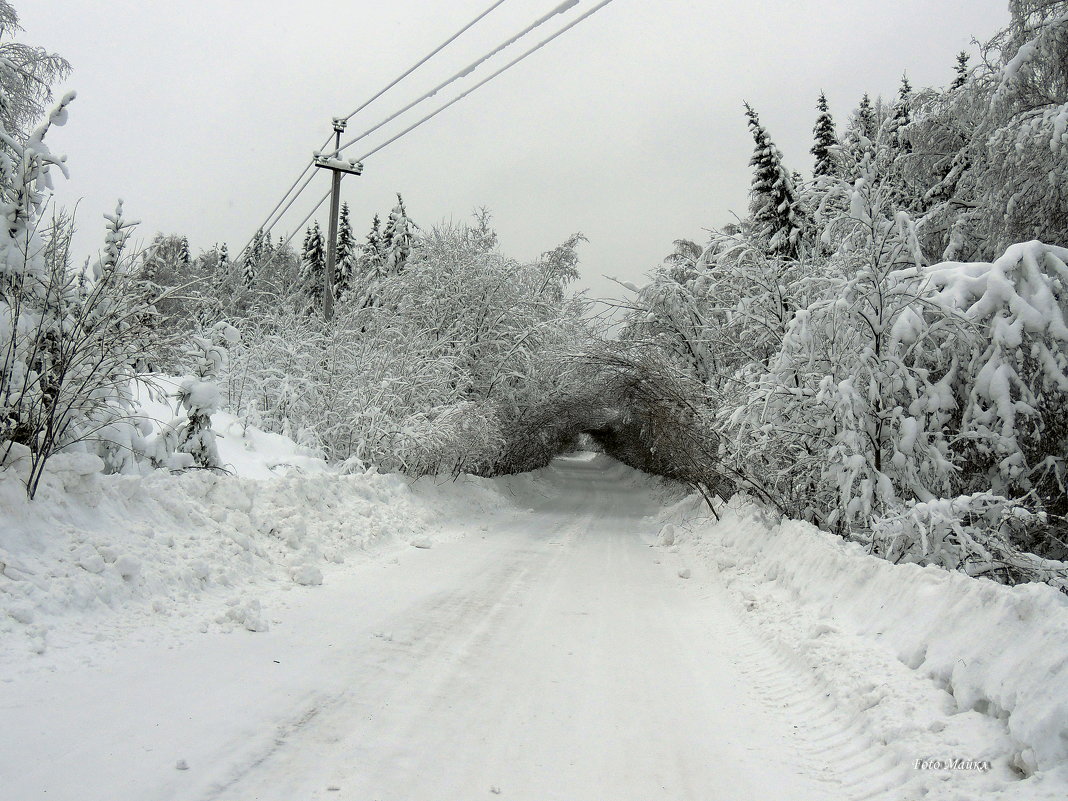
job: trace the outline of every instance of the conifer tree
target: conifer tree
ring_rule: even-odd
[[[257,263],[261,261],[265,252],[265,236],[261,228],[255,234],[252,241],[249,246],[248,251]]]
[[[243,265],[242,274],[242,279],[245,286],[251,289],[255,282],[258,274],[258,262],[250,254],[246,254]],[[225,267],[228,262],[228,255],[224,249],[220,256],[219,263],[220,267]]]
[[[301,260],[303,276],[305,280],[305,289],[313,304],[317,305],[321,300],[323,277],[325,270],[325,250],[323,236],[319,225],[317,221],[307,230]]]
[[[950,87],[951,91],[964,87],[967,82],[969,75],[968,63],[969,59],[967,52],[962,50],[958,53],[955,68],[955,77]]]
[[[814,138],[814,144],[810,152],[816,158],[813,173],[814,178],[833,175],[835,166],[830,149],[838,144],[833,119],[830,113],[825,93],[821,91],[817,104],[818,116],[813,130]]]
[[[875,136],[875,113],[868,93],[864,93],[859,104],[856,117],[859,133],[869,140],[873,140]]]
[[[227,243],[223,242],[220,246],[218,264],[220,268],[224,270],[229,267],[230,262]]]
[[[341,206],[335,266],[334,285],[333,283],[335,297],[339,297],[352,288],[352,282],[355,269],[356,247],[350,219],[349,208],[347,202]]]
[[[366,237],[362,248],[361,261],[364,266],[364,278],[369,279],[376,277],[381,271],[384,264],[384,251],[380,217],[376,214],[373,219],[372,227]]]
[[[391,212],[383,234],[383,251],[385,255],[385,271],[389,274],[399,273],[404,267],[410,254],[413,237],[412,230],[414,226],[407,217],[402,197],[398,192],[397,197],[398,203]]]
[[[189,243],[187,237],[183,236],[180,241],[179,259],[181,264],[184,268],[189,268],[192,262],[189,247]]]
[[[755,144],[755,148],[750,164],[755,170],[750,197],[750,211],[753,224],[758,234],[767,240],[770,253],[793,258],[797,256],[802,232],[802,223],[799,204],[792,178],[782,164],[782,155],[772,142],[754,110],[746,103],[746,113]]]
[[[911,152],[911,146],[901,133],[901,129],[909,124],[912,120],[911,107],[913,90],[907,76],[903,74],[899,91],[898,97],[893,106],[890,119],[887,121],[890,144],[902,152]]]

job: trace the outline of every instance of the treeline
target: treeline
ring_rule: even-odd
[[[1068,558],[1065,487],[1068,434],[1068,7],[1065,1],[1013,0],[1011,25],[986,44],[974,66],[961,54],[948,87],[915,90],[905,78],[892,100],[864,96],[844,125],[836,126],[824,96],[818,97],[811,180],[788,167],[753,107],[744,108],[754,142],[751,202],[746,218],[713,234],[706,246],[682,240],[640,292],[628,317],[619,358],[643,368],[664,399],[655,421],[638,407],[623,416],[633,429],[631,456],[656,468],[723,494],[744,489],[781,511],[857,539],[891,560],[938,564],[1008,581],[1047,580],[1065,586],[1063,565],[1047,560]]]

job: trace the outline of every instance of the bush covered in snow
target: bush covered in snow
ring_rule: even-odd
[[[0,464],[26,459],[30,465],[25,478],[28,493],[33,496],[46,461],[59,450],[75,448],[100,452],[106,470],[126,472],[158,450],[151,428],[139,414],[130,383],[139,380],[137,365],[152,361],[161,341],[152,323],[158,291],[132,273],[125,249],[131,223],[124,219],[121,202],[108,220],[105,247],[98,261],[81,271],[70,266],[69,245],[73,222],[58,213],[48,226],[45,215],[52,170],[65,171],[64,159],[51,154],[43,140],[51,127],[64,124],[73,94],[67,95],[41,126],[22,142],[0,130],[0,137],[17,158],[0,158],[0,210],[6,222],[0,234]]]
[[[590,337],[582,315],[582,303],[567,297],[564,288],[574,278],[578,235],[536,261],[524,265],[501,254],[485,214],[470,225],[443,226],[406,237],[404,258],[391,258],[377,236],[370,236],[362,257],[355,259],[356,272],[346,277],[351,289],[338,295],[334,317],[328,324],[307,304],[280,302],[233,318],[244,335],[242,344],[232,351],[227,377],[226,406],[252,423],[318,447],[332,460],[351,459],[413,474],[470,472],[488,474],[543,465],[557,451],[544,448],[524,422],[581,378],[555,355]],[[397,228],[401,211],[394,210],[390,225]]]
[[[1064,587],[1068,556],[1066,466],[1068,435],[1068,249],[1068,206],[1061,154],[1068,106],[1065,42],[1068,38],[1068,3],[1043,1],[1012,3],[1013,23],[985,48],[986,61],[971,71],[959,60],[957,80],[949,88],[914,91],[906,79],[893,102],[864,97],[839,137],[823,98],[818,105],[814,179],[806,184],[788,168],[752,109],[746,109],[755,144],[750,216],[714,235],[706,248],[682,240],[638,295],[622,338],[633,362],[653,348],[680,378],[685,414],[665,415],[673,403],[665,398],[628,433],[615,428],[615,448],[639,453],[643,467],[723,489],[746,488],[783,512],[865,542],[890,559],[933,563],[1009,582],[1041,580]],[[689,421],[704,421],[703,448],[676,437],[651,442],[650,431],[684,431]]]

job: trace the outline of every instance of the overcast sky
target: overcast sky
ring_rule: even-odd
[[[840,123],[863,93],[892,95],[904,70],[916,87],[949,83],[956,53],[1008,23],[1007,0],[857,0],[729,2],[706,0],[615,0],[612,4],[493,82],[366,162],[365,175],[343,180],[343,198],[351,205],[357,236],[363,236],[375,211],[387,214],[400,190],[413,219],[424,226],[465,217],[482,205],[492,211],[505,253],[529,260],[579,230],[591,240],[582,250],[583,285],[599,296],[622,293],[601,274],[639,281],[682,237],[705,241],[705,229],[723,225],[746,206],[752,145],[743,116],[743,99],[753,104],[792,168],[808,174],[815,99],[823,88]],[[13,0],[26,30],[21,40],[60,52],[75,69],[64,88],[79,91],[67,125],[49,138],[52,149],[69,155],[71,181],[57,183],[59,203],[78,201],[82,250],[97,249],[105,211],[121,196],[146,241],[157,231],[186,234],[195,253],[224,240],[237,252],[329,133],[331,116],[347,114],[485,8],[492,0],[183,0],[179,3],[127,0]],[[510,0],[437,58],[352,121],[352,132],[371,126],[555,6],[561,0]],[[328,186],[323,174],[285,221],[294,227]],[[415,110],[368,144],[373,146],[418,117]],[[427,111],[475,81],[481,73],[428,102]],[[562,16],[535,33],[530,44],[565,23]],[[528,46],[525,40],[494,63],[499,65]],[[597,0],[583,0],[571,15],[591,8]]]

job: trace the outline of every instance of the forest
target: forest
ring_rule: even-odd
[[[196,253],[185,235],[160,233],[142,250],[130,245],[135,224],[120,201],[105,222],[100,256],[83,262],[71,245],[76,217],[50,201],[50,187],[68,171],[65,159],[48,148],[49,130],[78,120],[74,94],[53,98],[51,88],[70,71],[62,56],[20,42],[17,12],[0,0],[0,343],[0,466],[22,462],[31,499],[53,454],[76,451],[96,454],[108,474],[225,469],[215,445],[211,415],[224,409],[252,427],[288,435],[344,472],[498,476],[538,469],[588,436],[606,453],[640,470],[687,483],[713,502],[742,492],[781,516],[809,521],[895,563],[932,564],[1005,583],[1044,582],[1068,591],[1068,117],[1068,4],[1060,0],[1012,0],[1010,25],[982,45],[980,58],[948,54],[945,87],[913,87],[904,75],[896,97],[861,96],[855,108],[834,118],[824,97],[815,98],[812,163],[787,165],[755,108],[738,109],[753,138],[750,206],[703,242],[676,240],[672,252],[612,310],[574,290],[583,238],[579,232],[527,263],[501,253],[488,210],[460,224],[410,220],[402,198],[363,234],[342,210],[331,320],[322,315],[323,231],[316,222],[299,246],[260,233],[240,252],[220,242]],[[174,420],[152,420],[138,399],[169,393],[164,377],[177,377]]]

